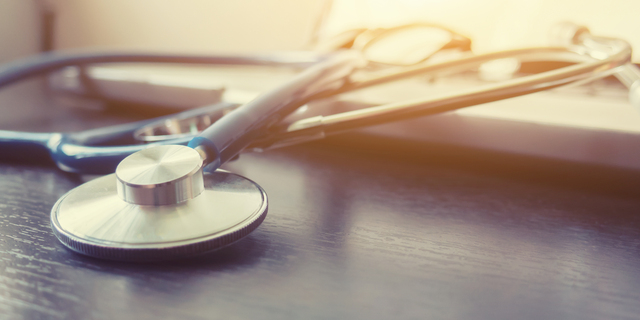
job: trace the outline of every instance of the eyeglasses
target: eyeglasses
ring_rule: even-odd
[[[364,29],[353,29],[342,32],[334,36],[318,41],[313,47],[315,51],[330,52],[342,49],[349,49],[361,51],[363,55],[372,65],[395,66],[406,66],[424,62],[439,53],[455,51],[460,52],[471,52],[471,39],[443,26],[425,23],[414,23],[388,28]]]

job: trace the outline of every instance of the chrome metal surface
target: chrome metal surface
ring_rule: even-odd
[[[160,206],[140,206],[123,201],[116,193],[116,175],[112,174],[90,181],[71,190],[56,203],[51,212],[51,225],[58,239],[71,249],[80,253],[104,259],[142,261],[165,260],[195,255],[218,249],[242,238],[255,229],[265,217],[267,212],[267,196],[260,186],[248,179],[238,175],[222,171],[204,175],[204,190],[201,195],[179,204]]]
[[[148,148],[132,154],[124,159],[118,166],[115,173],[117,180],[117,193],[125,202],[141,205],[156,205],[154,206],[177,204],[195,198],[204,190],[202,171],[203,160],[197,151],[189,147],[177,145],[162,145]]]

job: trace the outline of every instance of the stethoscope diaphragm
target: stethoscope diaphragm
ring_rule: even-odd
[[[73,189],[58,200],[51,212],[51,225],[57,238],[70,249],[79,253],[103,259],[133,261],[150,261],[167,260],[197,255],[218,249],[243,238],[260,225],[267,213],[267,197],[265,191],[253,181],[235,174],[220,170],[203,175],[204,191],[194,198],[177,204],[167,205],[139,205],[126,202],[117,193],[117,179],[115,174],[104,176],[88,182]]]

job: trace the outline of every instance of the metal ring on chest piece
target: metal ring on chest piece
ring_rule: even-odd
[[[198,152],[188,147],[168,145],[152,147],[133,154],[122,161],[115,173],[92,180],[71,190],[57,201],[51,212],[51,223],[55,234],[62,243],[76,252],[103,259],[131,261],[152,261],[167,260],[197,255],[218,249],[241,239],[260,225],[267,213],[267,196],[263,189],[253,181],[238,175],[220,170],[202,175],[202,160]]]

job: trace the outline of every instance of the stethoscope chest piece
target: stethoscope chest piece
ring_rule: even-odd
[[[220,170],[202,175],[201,158],[193,149],[182,146],[161,146],[142,151],[132,155],[123,161],[114,174],[95,179],[73,189],[58,200],[51,211],[51,225],[58,239],[69,248],[79,253],[103,259],[133,261],[150,261],[167,260],[197,255],[218,249],[239,240],[258,227],[267,214],[267,196],[263,189],[253,181],[238,175]]]

